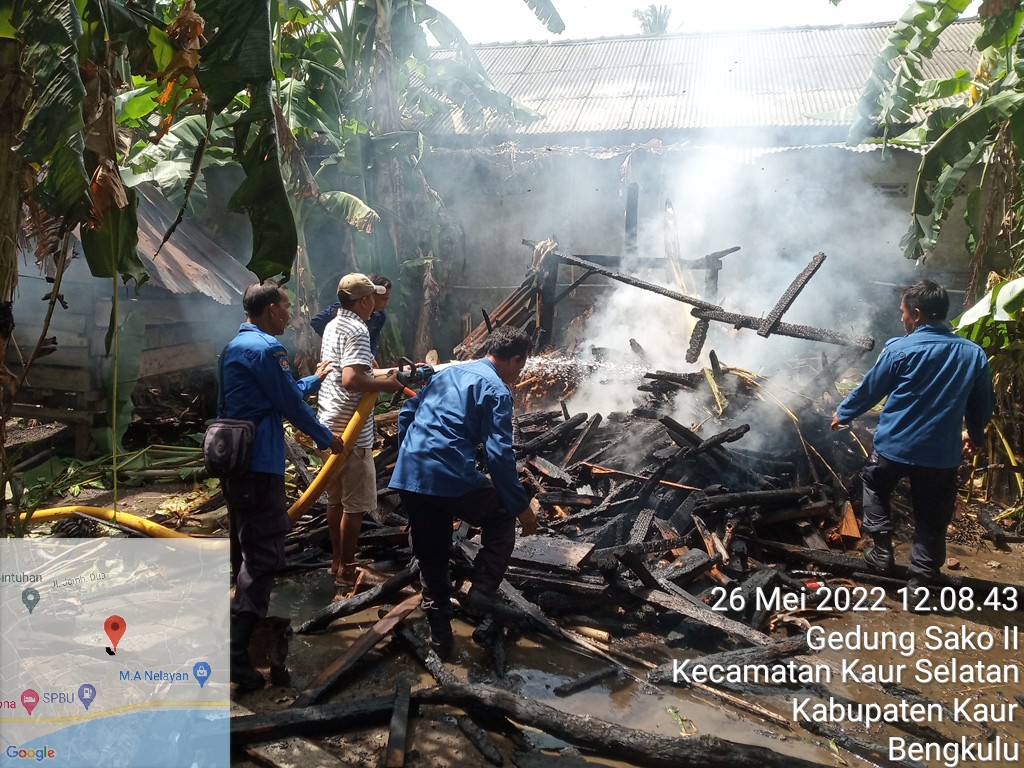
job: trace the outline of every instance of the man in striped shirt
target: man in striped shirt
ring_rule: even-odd
[[[372,376],[373,359],[366,322],[374,310],[376,295],[385,293],[386,288],[376,285],[364,274],[352,273],[342,277],[338,287],[339,311],[325,328],[321,349],[321,359],[334,360],[334,368],[321,386],[318,401],[319,419],[339,433],[344,430],[366,392],[399,392],[403,387],[395,373],[383,380]],[[327,521],[332,544],[332,572],[339,587],[350,587],[355,582],[355,555],[363,514],[376,510],[376,480],[372,452],[374,441],[374,422],[371,415],[357,438],[347,460],[328,485]]]

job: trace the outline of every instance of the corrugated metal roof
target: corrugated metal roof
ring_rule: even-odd
[[[161,240],[175,217],[177,210],[156,190],[144,184],[138,186],[138,252],[150,276],[150,282],[176,294],[198,293],[207,295],[221,304],[237,303],[247,287],[257,280],[255,276],[209,238],[202,226],[186,217],[175,231],[168,242],[156,253]]]
[[[493,126],[489,132],[507,137],[588,132],[718,128],[741,129],[804,126],[847,126],[843,114],[855,105],[877,54],[889,35],[891,23],[840,27],[812,27],[741,32],[481,45],[474,48],[496,87],[542,115],[540,119],[516,126]],[[981,28],[979,22],[959,22],[949,27],[933,57],[922,64],[925,77],[947,76],[958,68],[974,69],[976,52],[972,41]],[[419,127],[432,136],[482,133],[457,115],[436,115]],[[445,51],[436,51],[437,56],[451,55]]]

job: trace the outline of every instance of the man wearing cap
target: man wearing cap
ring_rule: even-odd
[[[229,513],[232,575],[235,587],[231,597],[230,654],[230,679],[241,691],[256,690],[266,685],[260,673],[252,665],[248,651],[249,640],[258,621],[267,615],[275,572],[285,565],[285,535],[293,525],[287,514],[283,417],[314,439],[318,447],[340,453],[344,446],[340,432],[318,421],[305,398],[317,391],[331,364],[325,357],[314,375],[296,381],[290,369],[285,348],[275,337],[282,335],[290,321],[290,297],[274,280],[249,285],[242,300],[247,320],[226,347],[220,361],[221,418],[249,420],[256,423],[249,472],[241,477],[221,480]]]
[[[374,311],[367,322],[369,333],[371,351],[376,361],[387,317],[386,310],[392,294],[392,280],[379,273],[369,274],[369,279],[377,286],[382,286],[386,291],[376,293]],[[310,319],[310,325],[319,336],[323,337],[326,326],[337,314],[340,307],[340,302],[335,302]]]
[[[334,366],[321,387],[318,402],[319,418],[336,431],[344,431],[364,394],[370,392],[397,392],[403,389],[395,373],[383,380],[372,376],[373,359],[366,322],[375,309],[375,298],[386,293],[386,287],[376,285],[364,274],[352,273],[342,277],[338,287],[339,308],[336,317],[325,327],[320,358],[334,360]],[[327,522],[332,545],[332,572],[339,587],[350,587],[355,581],[355,554],[363,514],[376,510],[376,479],[372,453],[374,438],[374,422],[371,414],[357,438],[347,460],[328,485]]]

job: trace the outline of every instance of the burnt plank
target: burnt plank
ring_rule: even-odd
[[[349,672],[354,668],[365,655],[401,621],[419,605],[420,597],[417,593],[396,606],[364,633],[334,662],[326,669],[297,698],[290,707],[301,708],[315,704]]]
[[[243,745],[297,736],[310,736],[336,734],[348,729],[387,722],[393,709],[394,697],[389,695],[361,699],[335,704],[308,707],[300,709],[288,709],[265,713],[232,717],[230,725],[230,734],[233,745]]]
[[[394,706],[389,731],[389,736],[383,763],[384,768],[404,768],[406,755],[408,723],[410,707],[410,686],[408,680],[403,680],[396,684],[394,699]]]
[[[792,282],[775,306],[762,321],[757,331],[759,336],[766,338],[773,332],[784,314],[791,306],[802,290],[826,260],[826,255],[819,252]]]
[[[593,686],[605,679],[618,674],[620,668],[616,665],[606,665],[553,688],[553,692],[560,697],[564,697]]]
[[[562,468],[570,466],[577,456],[582,448],[596,431],[600,425],[602,420],[602,414],[596,413],[585,422],[580,432],[573,441],[567,451],[560,464]]]

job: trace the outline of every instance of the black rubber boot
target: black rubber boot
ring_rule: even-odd
[[[864,551],[864,561],[870,570],[881,575],[889,575],[895,567],[891,532],[882,532],[880,533],[872,533],[873,545]]]
[[[420,607],[427,619],[431,635],[431,644],[434,651],[442,661],[449,661],[454,649],[454,636],[451,625],[452,611],[450,603],[446,606],[439,606],[432,600],[422,599]]]
[[[500,605],[500,598],[496,591],[479,587],[474,584],[465,596],[460,599],[460,604],[466,611],[476,615],[484,616],[493,615]]]
[[[237,685],[237,692],[243,693],[262,689],[266,684],[265,680],[252,664],[248,652],[249,640],[259,619],[255,614],[244,613],[242,614],[232,614],[230,628],[230,680]]]

